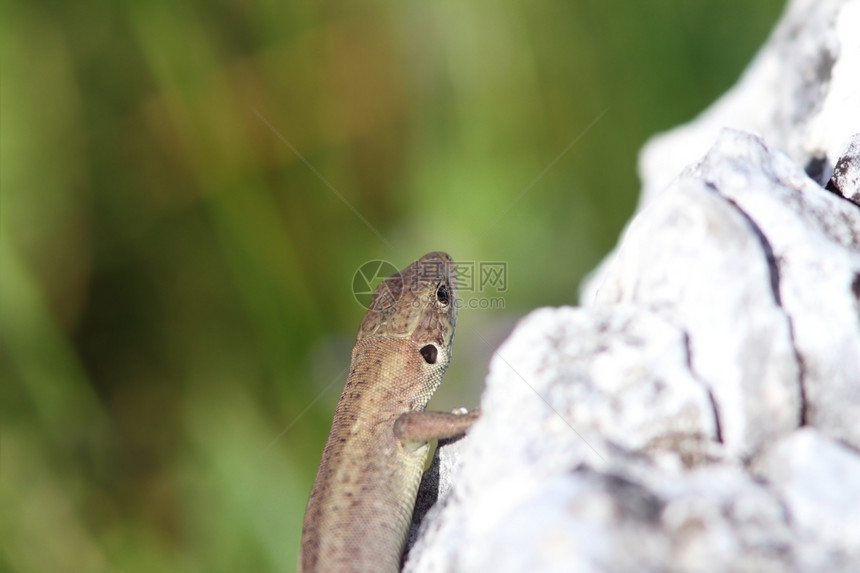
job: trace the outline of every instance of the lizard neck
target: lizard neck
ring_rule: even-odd
[[[440,384],[448,364],[447,351],[437,364],[427,364],[420,354],[418,344],[407,338],[385,337],[370,337],[358,341],[353,349],[351,370],[341,400],[351,395],[360,407],[378,418],[382,412],[397,415],[408,411],[423,410]]]

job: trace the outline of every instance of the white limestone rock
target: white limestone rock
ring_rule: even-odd
[[[857,31],[860,27],[860,3],[856,0],[791,0],[770,37],[735,86],[693,121],[653,138],[641,152],[639,169],[644,187],[639,205],[644,204],[662,191],[685,166],[695,161],[706,152],[723,129],[730,128],[756,133],[801,166],[820,160],[821,184],[825,184],[838,158],[850,139],[860,130],[860,96],[858,72],[860,65],[860,43],[856,42]]]
[[[665,571],[670,564],[677,571],[791,571],[791,536],[780,501],[748,475],[740,464],[724,458],[714,436],[714,413],[704,385],[689,375],[683,333],[655,314],[626,304],[596,309],[540,309],[524,320],[495,356],[482,402],[483,416],[467,438],[455,444],[463,463],[453,471],[454,485],[428,515],[404,569],[411,572],[482,571]],[[641,412],[625,416],[638,400]],[[650,390],[633,390],[640,383]]]
[[[846,149],[841,155],[834,168],[833,174],[826,187],[828,189],[851,201],[856,205],[860,205],[860,134],[854,136]]]
[[[737,132],[726,132],[704,160],[687,170],[682,177],[704,181],[740,210],[756,230],[771,261],[775,293],[792,326],[792,337],[801,369],[800,387],[804,394],[803,421],[819,428],[860,448],[860,424],[857,417],[860,406],[860,304],[858,296],[860,281],[860,207],[826,191],[806,176],[802,170],[783,155],[770,150],[754,137]]]
[[[856,30],[860,29],[860,0],[791,0],[772,34],[734,86],[693,121],[653,137],[640,152],[639,173],[643,185],[639,202],[640,210],[667,187],[685,167],[699,160],[713,144],[723,130],[727,128],[758,134],[775,149],[783,152],[798,165],[803,166],[820,185],[827,183],[840,159],[850,155],[850,144],[860,131],[860,44],[856,40]],[[605,261],[582,286],[580,298],[584,303],[591,301],[605,266]],[[855,196],[859,191],[855,188],[840,193],[846,197]]]
[[[860,512],[857,501],[860,497],[860,457],[856,451],[828,438],[812,428],[805,428],[790,435],[772,446],[756,463],[756,470],[783,501],[799,540],[797,549],[802,569],[808,571],[856,571],[860,560]]]
[[[660,523],[661,532],[671,547],[671,552],[663,562],[663,571],[705,572],[782,572],[795,571],[794,536],[788,524],[781,500],[746,472],[743,467],[722,464],[697,468],[684,475],[668,477],[659,473],[651,475],[650,485],[665,501]]]
[[[722,438],[732,454],[749,455],[766,440],[798,426],[801,418],[800,374],[791,339],[790,323],[779,305],[767,254],[753,226],[736,206],[719,195],[703,178],[685,177],[650,203],[629,226],[595,296],[595,306],[627,301],[658,311],[686,333],[691,357],[690,371],[708,385],[716,400]]]
[[[487,389],[482,398],[482,418],[458,445],[460,458],[468,461],[459,468],[454,486],[430,514],[406,565],[406,571],[506,571],[599,570],[622,558],[624,545],[639,540],[656,568],[668,550],[667,542],[650,523],[660,515],[660,501],[634,479],[642,463],[626,452],[647,451],[655,466],[675,473],[720,453],[713,443],[716,432],[713,407],[705,386],[689,376],[683,333],[652,313],[626,305],[593,311],[566,308],[537,310],[520,324],[492,361]],[[642,567],[642,552],[629,556],[629,567]],[[438,553],[434,547],[453,547],[453,554]],[[654,531],[653,543],[646,541]]]
[[[694,122],[654,139],[642,153],[643,192],[639,208],[616,248],[582,290],[583,308],[538,309],[523,320],[494,356],[481,403],[482,416],[466,438],[439,449],[438,485],[428,478],[423,494],[440,498],[418,527],[403,570],[413,572],[615,571],[619,572],[856,571],[860,562],[860,254],[860,207],[856,204],[860,165],[856,134],[860,132],[860,0],[792,0],[769,41],[736,86]]]

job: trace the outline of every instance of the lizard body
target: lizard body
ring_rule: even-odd
[[[430,449],[428,441],[462,434],[477,417],[477,411],[464,414],[423,411],[441,381],[450,360],[457,315],[454,265],[448,254],[437,252],[428,254],[379,285],[361,325],[352,357],[349,376],[339,402],[305,514],[299,568],[303,572],[399,572],[401,557],[423,469]]]

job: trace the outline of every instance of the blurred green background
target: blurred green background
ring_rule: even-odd
[[[459,2],[145,2],[3,0],[0,21],[0,396],[0,570],[9,571],[292,571],[295,566],[302,516],[363,310],[351,295],[353,273],[366,260],[385,259],[401,267],[430,250],[445,249],[459,261],[507,262],[505,309],[462,311],[451,373],[431,408],[476,405],[489,356],[517,319],[536,306],[575,304],[579,279],[612,247],[637,198],[636,153],[648,136],[691,118],[732,85],[778,18],[783,2],[730,0]]]

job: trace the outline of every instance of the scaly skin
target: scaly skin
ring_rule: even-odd
[[[347,381],[340,399],[306,511],[302,537],[299,572],[399,572],[403,548],[429,446],[429,440],[461,434],[478,415],[423,412],[449,364],[457,314],[454,265],[447,253],[431,252],[379,285],[360,327]]]

